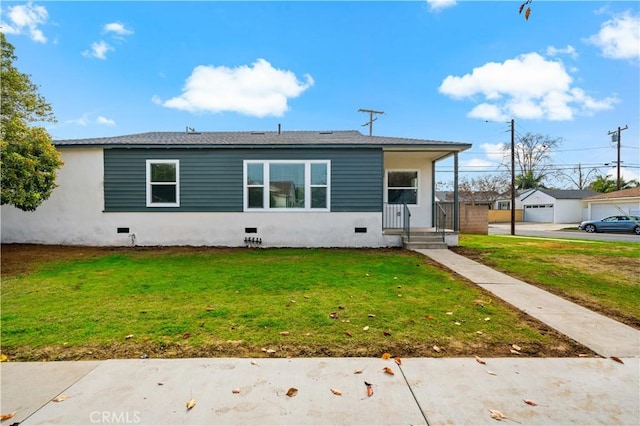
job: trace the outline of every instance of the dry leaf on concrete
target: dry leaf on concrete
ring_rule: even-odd
[[[342,391],[341,391],[337,389],[332,388],[331,391],[334,395],[342,396],[340,395],[342,395]]]
[[[187,410],[190,410],[195,407],[196,403],[194,399],[192,397],[188,402],[187,400],[186,406]]]
[[[288,397],[292,397],[296,395],[298,391],[298,389],[292,387],[287,390],[286,394]]]
[[[394,375],[395,374],[392,369],[388,367],[384,367],[383,370],[383,372],[390,375]]]
[[[483,359],[477,356],[475,356],[475,360],[480,364],[481,364],[485,365],[486,363]]]
[[[69,396],[64,395],[60,395],[51,400],[54,402],[61,402],[69,398]]]

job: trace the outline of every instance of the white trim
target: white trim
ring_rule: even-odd
[[[180,161],[171,159],[146,159],[146,206],[151,208],[166,207],[180,207]],[[171,182],[151,182],[151,164],[174,164],[176,169],[176,179],[175,183]],[[155,203],[151,201],[152,194],[151,187],[153,185],[175,185],[176,191],[176,203]]]
[[[417,186],[415,187],[416,193],[416,204],[406,204],[409,206],[420,207],[420,202],[421,198],[420,194],[421,182],[421,176],[420,169],[385,169],[384,174],[384,188],[383,201],[388,203],[388,192],[389,188],[388,181],[388,176],[389,172],[415,172],[417,177]],[[412,187],[391,187],[398,189],[415,189]]]
[[[250,212],[329,212],[331,208],[330,204],[331,200],[331,160],[243,160],[243,212]],[[304,165],[304,172],[305,208],[270,208],[270,190],[269,186],[270,182],[270,164],[300,164]],[[249,164],[263,164],[263,185],[252,185],[252,187],[257,187],[262,186],[263,190],[263,208],[249,208],[248,203],[248,195],[247,168]],[[326,165],[327,171],[327,185],[311,185],[311,164],[322,164]],[[323,208],[311,208],[311,188],[324,187],[327,189],[327,205]]]

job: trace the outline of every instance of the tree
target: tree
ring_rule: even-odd
[[[523,187],[522,188],[516,183],[516,187],[520,189],[539,188],[545,187],[544,181],[555,174],[551,156],[551,152],[562,144],[561,138],[552,139],[548,136],[528,132],[517,140],[514,145],[514,149],[516,173],[516,182],[520,182]],[[510,173],[510,146],[503,144],[503,165]]]
[[[582,190],[587,189],[591,183],[591,177],[595,175],[601,171],[597,168],[592,168],[586,171],[583,169],[582,164],[579,164],[573,168],[571,172],[561,173],[559,174],[559,178],[563,180],[571,182],[575,189]]]
[[[615,179],[611,178],[607,175],[599,175],[589,186],[589,188],[597,192],[603,193],[607,193],[612,192],[617,190],[617,183]],[[621,177],[620,188],[622,189],[626,189],[638,187],[640,186],[640,182],[635,180],[625,181]]]
[[[25,211],[33,211],[48,198],[55,187],[56,171],[63,165],[59,153],[52,144],[51,137],[43,127],[35,126],[30,127],[29,123],[44,122],[56,122],[51,107],[37,91],[38,87],[31,81],[29,75],[19,72],[12,64],[17,60],[13,45],[7,42],[4,34],[0,32],[0,39],[2,51],[0,83],[1,89],[0,108],[0,133],[1,205],[9,204]]]

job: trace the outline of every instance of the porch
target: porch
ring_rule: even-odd
[[[450,246],[458,246],[458,232],[453,230],[453,216],[451,211],[447,212],[445,208],[438,203],[434,203],[435,212],[432,216],[434,219],[434,226],[430,227],[418,226],[411,226],[411,220],[412,214],[410,208],[406,203],[401,204],[385,203],[383,207],[383,235],[396,235],[402,237],[402,246],[407,249],[446,249]]]

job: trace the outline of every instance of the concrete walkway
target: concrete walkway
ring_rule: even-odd
[[[3,426],[18,422],[22,425],[104,425],[113,424],[160,425],[375,425],[383,424],[476,425],[494,424],[489,410],[497,410],[513,421],[523,424],[552,425],[574,424],[637,425],[640,419],[639,402],[639,359],[624,359],[624,364],[601,358],[556,359],[534,358],[512,358],[486,359],[486,366],[470,358],[407,358],[398,367],[393,360],[362,358],[233,359],[215,358],[211,359],[162,359],[29,363],[2,363],[2,413],[16,412],[14,419],[3,421]],[[372,384],[373,396],[367,396],[365,381]],[[197,405],[187,411],[186,404],[192,397]],[[383,373],[383,367],[391,367],[395,375]],[[298,390],[294,396],[286,396],[290,387]],[[51,400],[61,395],[69,397],[57,403]],[[339,390],[343,395],[335,395],[330,389]],[[534,401],[538,406],[528,405],[525,400]]]
[[[443,265],[517,308],[589,348],[603,357],[640,357],[640,331],[552,294],[537,287],[516,279],[448,250],[415,250]]]
[[[640,425],[640,332],[446,250],[417,250],[561,332],[587,346],[605,358],[488,358],[484,366],[472,358],[408,358],[398,365],[393,361],[374,358],[252,359],[151,359],[34,363],[0,363],[1,392],[0,407],[2,414],[15,412],[14,418],[3,421],[3,425],[90,425],[97,424],[176,425],[189,424],[295,425],[448,424],[473,425],[493,424],[490,410],[497,410],[508,417],[507,423],[551,425],[575,424]],[[192,397],[197,405],[188,411],[185,405]],[[365,382],[372,383],[373,395],[368,396]],[[286,396],[290,387],[298,390],[294,396]],[[383,373],[383,367],[392,368],[394,375]],[[621,357],[623,364],[612,360],[610,356]],[[59,402],[53,400],[60,395],[67,397]],[[528,405],[525,400],[534,401],[537,405]],[[341,395],[332,394],[332,389],[340,391]]]

